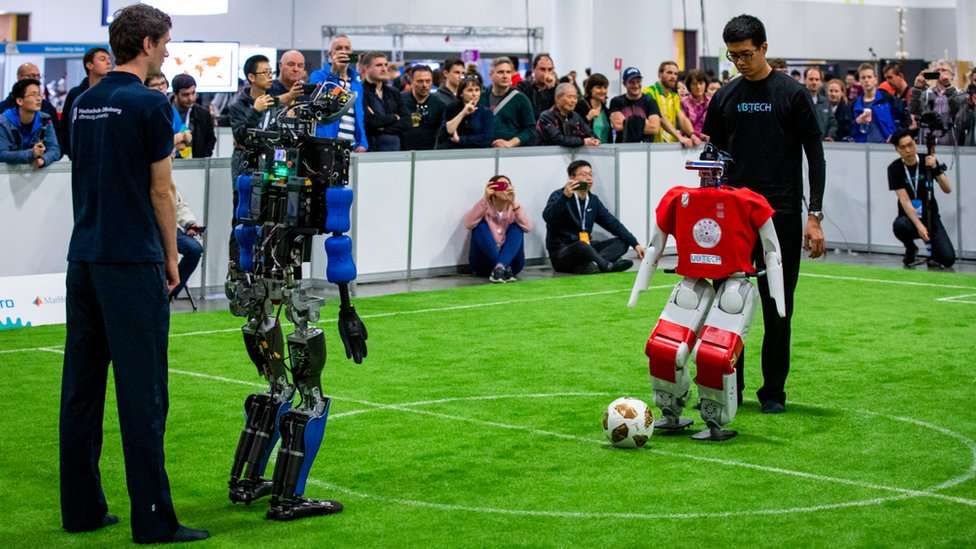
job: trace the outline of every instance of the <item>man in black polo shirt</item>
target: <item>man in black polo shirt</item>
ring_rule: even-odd
[[[98,468],[102,438],[102,421],[109,361],[113,366],[128,488],[133,541],[140,543],[191,541],[208,537],[208,532],[184,527],[177,522],[164,463],[164,433],[168,407],[167,354],[169,323],[168,294],[178,283],[174,189],[171,170],[172,134],[172,109],[164,96],[142,85],[148,70],[158,71],[166,54],[171,19],[164,13],[143,3],[117,11],[109,30],[110,43],[119,67],[78,98],[73,110],[72,143],[74,156],[86,161],[72,163],[72,188],[75,223],[68,250],[66,309],[67,319],[60,416],[60,475],[62,526],[69,532],[90,531],[118,522],[118,518],[108,514]]]
[[[438,131],[443,122],[445,107],[441,100],[433,99],[430,92],[433,80],[431,69],[425,65],[416,65],[411,68],[412,85],[410,91],[401,92],[401,103],[409,118],[404,123],[404,132],[401,138],[401,150],[430,150],[434,148]]]
[[[784,389],[790,363],[790,343],[793,296],[798,279],[802,244],[814,259],[824,254],[824,237],[820,225],[825,176],[825,165],[820,131],[809,94],[802,85],[785,73],[774,71],[766,61],[767,41],[762,21],[752,16],[740,15],[729,21],[722,32],[728,49],[727,56],[743,75],[719,89],[710,102],[703,131],[716,146],[731,153],[734,161],[729,174],[729,185],[736,187],[746,187],[764,196],[775,210],[773,220],[781,250],[787,316],[779,318],[765,278],[759,279],[765,331],[762,348],[763,385],[757,392],[763,413],[781,413],[785,411],[786,394]],[[809,166],[810,195],[807,220],[804,229],[801,204],[803,196],[802,155],[805,151]],[[736,365],[740,400],[743,387],[743,352]],[[762,247],[757,244],[753,257],[758,269],[763,268]]]

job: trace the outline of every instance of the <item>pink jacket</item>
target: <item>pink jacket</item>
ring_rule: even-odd
[[[463,223],[466,229],[473,230],[483,219],[487,223],[497,244],[501,246],[505,242],[506,232],[511,224],[515,222],[526,232],[530,232],[532,228],[532,223],[517,200],[514,205],[507,205],[503,211],[497,211],[494,206],[483,196],[463,217]]]

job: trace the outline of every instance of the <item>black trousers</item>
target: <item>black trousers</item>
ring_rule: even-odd
[[[780,318],[776,309],[775,301],[771,298],[766,277],[759,277],[758,284],[762,307],[764,328],[761,357],[763,384],[756,393],[760,401],[774,401],[786,404],[785,384],[790,368],[791,319],[793,312],[794,294],[797,284],[802,251],[803,227],[801,213],[777,214],[773,218],[782,256],[786,317]],[[744,376],[744,362],[745,350],[736,363],[738,387],[740,394],[745,389]],[[761,244],[757,242],[752,256],[758,270],[765,268],[764,255]]]
[[[558,272],[575,273],[581,272],[588,263],[595,262],[601,270],[608,270],[610,265],[625,254],[628,248],[627,244],[619,238],[613,238],[603,241],[592,241],[591,245],[578,240],[561,248],[554,253],[550,253],[550,257],[554,270]]]
[[[952,243],[938,215],[933,215],[928,229],[931,247],[931,259],[945,267],[950,267],[954,264],[956,257]],[[905,246],[907,252],[915,253],[919,250],[913,240],[920,238],[916,227],[907,216],[897,216],[893,223],[893,233]]]
[[[60,496],[63,527],[70,531],[89,530],[98,525],[108,509],[100,482],[99,464],[103,435],[102,427],[108,367],[112,361],[125,465],[127,486],[131,504],[131,523],[133,539],[137,541],[155,541],[172,535],[178,527],[165,468],[163,443],[168,406],[167,361],[169,318],[168,295],[163,264],[106,264],[69,262],[66,283],[67,329],[62,384],[60,418]]]

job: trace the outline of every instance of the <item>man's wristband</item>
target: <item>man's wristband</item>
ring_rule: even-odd
[[[808,213],[808,217],[812,217],[817,219],[819,221],[817,222],[822,222],[824,216],[821,210],[809,210]]]

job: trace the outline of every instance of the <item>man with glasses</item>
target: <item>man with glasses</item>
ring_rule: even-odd
[[[53,124],[49,116],[41,111],[41,101],[40,82],[33,79],[26,79],[16,82],[11,93],[16,105],[4,111],[0,117],[0,162],[15,164],[32,164],[38,170],[58,160],[61,154]]]
[[[55,130],[56,134],[60,135],[61,127],[57,109],[47,99],[43,98],[44,85],[41,76],[40,69],[35,65],[31,63],[24,63],[17,68],[17,80],[20,81],[27,79],[31,79],[39,82],[42,96],[41,107],[40,111],[48,115]],[[0,112],[6,111],[12,107],[17,107],[12,91],[0,104]]]
[[[735,162],[729,171],[728,182],[732,187],[746,187],[764,196],[775,210],[773,220],[782,253],[782,263],[786,301],[786,317],[780,318],[764,277],[759,279],[765,329],[762,350],[763,385],[757,392],[763,413],[781,413],[785,411],[786,394],[784,389],[790,363],[790,343],[793,296],[797,284],[801,255],[801,242],[813,258],[825,254],[821,207],[825,181],[825,165],[820,131],[808,91],[787,74],[774,71],[765,59],[768,46],[763,22],[752,16],[742,14],[729,21],[722,32],[727,48],[727,57],[743,76],[730,82],[716,93],[709,106],[703,131],[717,147],[730,152]],[[802,211],[803,190],[802,161],[804,151],[808,160],[810,189],[805,228]],[[743,387],[744,352],[736,364],[740,402]],[[758,245],[752,254],[758,271],[764,268],[762,250]]]

